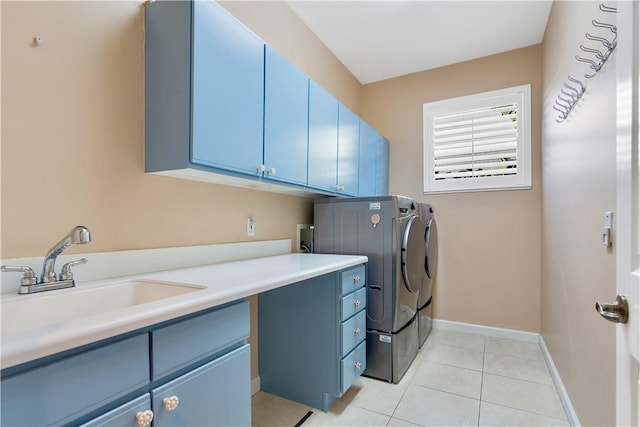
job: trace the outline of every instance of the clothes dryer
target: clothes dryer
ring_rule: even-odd
[[[418,352],[418,327],[417,316],[418,298],[424,275],[424,228],[419,215],[417,203],[410,198],[399,196],[383,196],[360,198],[329,198],[316,200],[314,207],[314,226],[315,252],[320,253],[363,255],[368,257],[366,277],[367,290],[367,366],[364,375],[398,383],[411,364]]]
[[[417,309],[419,336],[419,348],[424,344],[432,328],[432,311],[433,303],[432,292],[436,277],[438,258],[438,245],[436,221],[433,215],[433,210],[431,204],[419,203],[419,209],[420,217],[424,230],[424,243],[425,249],[424,268]]]

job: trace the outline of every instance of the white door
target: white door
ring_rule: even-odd
[[[617,128],[617,226],[615,247],[616,251],[617,294],[626,297],[628,308],[628,322],[616,325],[616,370],[617,374],[616,387],[616,424],[620,426],[638,426],[640,422],[640,326],[639,298],[640,294],[640,200],[639,156],[640,152],[639,139],[640,114],[639,109],[639,93],[640,81],[638,73],[640,52],[640,6],[638,2],[619,1],[617,17],[618,34],[617,61],[618,74],[617,91]]]

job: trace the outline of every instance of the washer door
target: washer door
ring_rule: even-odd
[[[424,267],[428,278],[433,280],[435,276],[437,268],[438,248],[436,221],[432,218],[428,221],[425,233],[425,258]]]
[[[405,285],[410,292],[418,292],[421,286],[422,281],[425,256],[424,226],[416,215],[412,215],[406,224],[403,236],[401,250],[401,256],[402,272]]]

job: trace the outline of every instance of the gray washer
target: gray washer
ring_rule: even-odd
[[[418,296],[422,285],[424,266],[424,227],[419,216],[417,203],[409,198],[401,196],[383,196],[381,197],[316,199],[314,209],[314,225],[315,253],[366,255],[369,260],[367,264],[367,367],[365,375],[397,383],[402,377],[416,356],[418,349],[418,327],[417,316]]]

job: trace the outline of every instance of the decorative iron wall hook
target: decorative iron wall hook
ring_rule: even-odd
[[[560,123],[566,120],[569,115],[585,92],[586,88],[583,83],[569,75],[566,79],[573,84],[579,86],[579,89],[565,82],[560,90],[560,95],[558,95],[552,108],[560,113],[560,114],[556,120],[556,122]],[[566,87],[569,91],[565,90]]]
[[[599,7],[600,10],[604,12],[617,13],[617,8],[604,5],[605,4],[600,4]]]
[[[612,33],[617,34],[617,28],[615,25],[604,23],[602,23],[594,19],[593,21],[592,19],[592,25],[596,27],[609,29]]]
[[[598,36],[593,35],[589,33],[585,33],[586,40],[600,42],[606,50],[604,51],[591,47],[587,47],[581,44],[579,47],[582,52],[593,55],[595,59],[587,58],[575,54],[575,59],[580,62],[586,63],[593,72],[592,74],[584,74],[584,77],[588,79],[595,77],[602,68],[617,45],[617,28],[615,25],[601,22],[595,19],[591,22],[594,27],[608,29],[614,34],[613,40]],[[555,122],[561,123],[566,120],[584,94],[586,90],[585,84],[569,75],[567,78],[573,85],[564,82],[552,108],[560,113]],[[616,8],[600,4],[599,9],[604,12],[613,13],[617,12]]]

